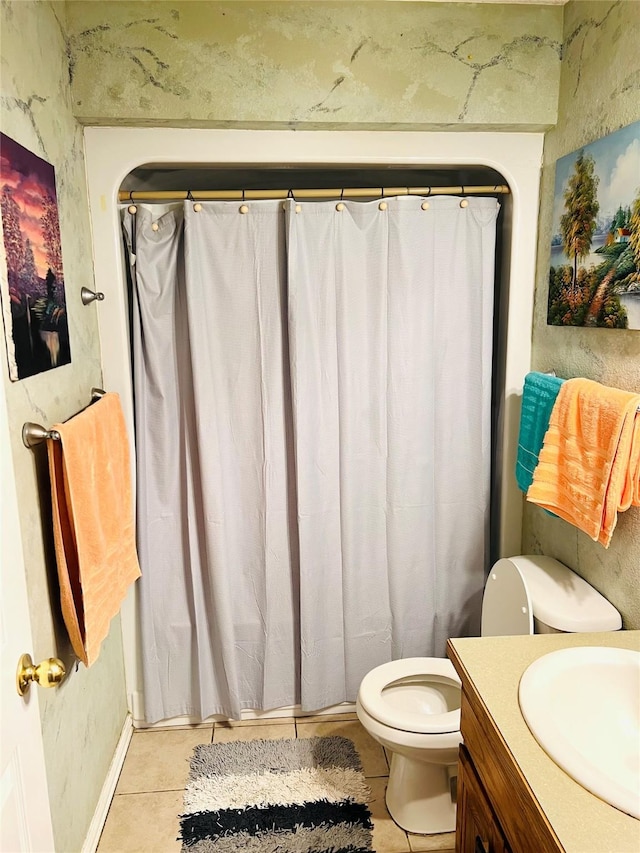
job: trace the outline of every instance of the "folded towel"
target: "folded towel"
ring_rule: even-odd
[[[75,654],[88,666],[95,662],[113,617],[119,610],[128,588],[140,575],[135,544],[129,450],[126,429],[118,394],[110,393],[67,422],[53,427],[61,435],[61,441],[48,440],[48,451],[52,493],[53,527],[63,616]]]
[[[617,520],[617,513],[640,503],[640,394],[607,387],[587,379],[573,379],[565,382],[560,389],[527,498],[573,524],[605,547],[609,545]]]
[[[516,467],[516,477],[519,488],[526,493],[533,479],[533,473],[538,463],[538,458],[549,423],[551,413],[561,386],[565,380],[548,374],[533,372],[525,376],[522,400]]]

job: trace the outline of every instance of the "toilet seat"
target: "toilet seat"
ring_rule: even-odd
[[[359,700],[363,708],[370,716],[386,726],[402,731],[426,734],[433,734],[459,732],[460,726],[460,708],[439,714],[421,713],[400,710],[396,705],[390,707],[384,696],[384,690],[394,683],[413,677],[422,676],[435,682],[442,680],[453,682],[453,686],[460,688],[461,682],[450,660],[437,658],[409,658],[389,662],[376,667],[365,676],[360,686]]]

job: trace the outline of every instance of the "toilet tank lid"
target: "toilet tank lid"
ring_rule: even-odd
[[[519,570],[527,586],[535,618],[558,631],[579,633],[584,632],[615,631],[622,627],[621,615],[614,606],[586,581],[566,566],[553,558],[537,555],[512,557],[508,558]]]

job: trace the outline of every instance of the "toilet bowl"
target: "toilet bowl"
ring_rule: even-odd
[[[455,800],[452,783],[457,774],[458,747],[461,741],[460,728],[461,683],[449,659],[417,657],[386,662],[371,671],[362,679],[356,704],[357,716],[369,734],[392,754],[386,797],[388,811],[397,824],[408,832],[419,834],[445,833],[455,830]],[[489,573],[483,597],[482,636],[502,636],[548,632],[614,631],[621,628],[620,613],[584,580],[556,560],[542,556],[523,556],[499,560]]]
[[[386,797],[388,810],[398,824],[409,832],[422,834],[447,832],[455,829],[455,807],[451,794],[451,768],[455,768],[460,741],[460,713],[461,683],[450,661],[446,659],[426,658],[411,658],[387,663],[372,670],[362,681],[356,705],[357,716],[362,724],[374,738],[391,752],[391,765]]]

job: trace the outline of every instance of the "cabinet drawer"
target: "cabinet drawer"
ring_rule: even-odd
[[[461,730],[468,757],[472,760],[474,770],[497,818],[500,827],[515,853],[550,853],[563,850],[547,820],[532,794],[526,781],[513,759],[506,745],[476,696],[465,691],[462,696],[461,715]]]
[[[457,815],[456,836],[456,853],[510,853],[501,828],[465,747],[461,745],[459,760]]]

